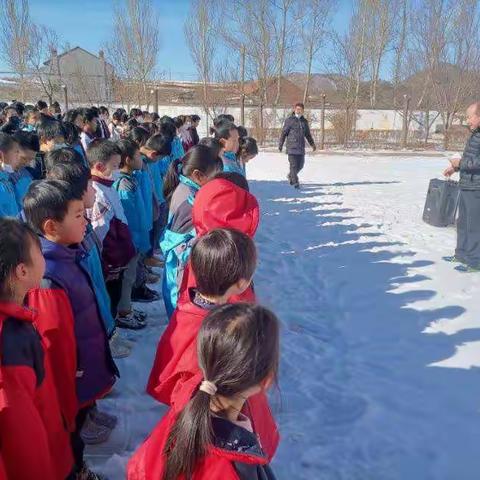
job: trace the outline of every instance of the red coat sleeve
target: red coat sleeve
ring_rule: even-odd
[[[55,478],[52,460],[48,445],[48,438],[40,415],[34,403],[34,396],[36,385],[36,377],[34,371],[30,368],[25,366],[3,367],[3,380],[5,389],[8,393],[9,405],[0,412],[0,435],[1,441],[0,448],[5,471],[8,479],[23,480],[30,480],[34,478]]]
[[[78,410],[78,404],[76,392],[77,355],[73,314],[69,299],[65,291],[59,288],[41,288],[30,291],[28,295],[28,305],[37,311],[38,317],[36,326],[42,337],[47,340],[46,350],[62,412],[70,431],[75,431],[75,420]]]

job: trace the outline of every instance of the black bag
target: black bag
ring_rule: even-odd
[[[439,227],[444,227],[455,224],[456,213],[458,205],[459,195],[459,187],[458,182],[449,180],[431,179],[427,194],[423,215],[423,221],[431,225]]]

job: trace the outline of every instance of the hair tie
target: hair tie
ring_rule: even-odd
[[[212,382],[205,380],[200,384],[199,390],[204,392],[211,396],[215,395],[217,391],[217,389],[216,385]]]

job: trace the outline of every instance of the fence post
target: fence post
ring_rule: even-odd
[[[404,95],[404,106],[403,117],[402,138],[402,148],[405,149],[407,148],[408,125],[408,117],[409,111],[410,97],[406,95]]]
[[[325,145],[325,113],[326,95],[322,93],[322,98],[321,119],[321,130],[320,145],[320,149],[323,150]]]
[[[68,96],[67,87],[64,83],[62,86],[64,92],[64,96],[65,110],[66,112],[69,108],[68,101]]]

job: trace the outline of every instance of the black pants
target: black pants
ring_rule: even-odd
[[[454,255],[461,261],[472,267],[480,268],[480,191],[460,190],[457,226],[457,247]]]
[[[109,295],[111,304],[111,312],[114,319],[116,318],[118,310],[118,305],[120,301],[121,297],[122,291],[123,271],[118,279],[106,281],[106,285],[107,291]]]
[[[82,468],[84,460],[84,456],[85,444],[81,437],[80,433],[87,418],[88,413],[92,409],[92,405],[81,409],[80,409],[76,417],[76,426],[75,430],[71,435],[71,443],[74,460],[74,472],[66,479],[68,480],[76,478],[77,474]]]
[[[298,173],[303,169],[305,161],[305,155],[289,154],[288,158],[290,166],[289,180],[291,185],[298,186],[299,182]]]

